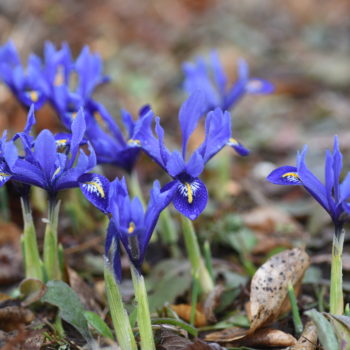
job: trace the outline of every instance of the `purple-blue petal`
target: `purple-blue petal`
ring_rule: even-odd
[[[297,168],[293,166],[283,166],[274,170],[268,175],[267,180],[272,183],[274,184],[281,185],[301,185],[303,184],[300,179],[297,170]]]
[[[83,175],[79,179],[79,185],[81,190],[84,195],[93,205],[104,213],[108,213],[109,205],[109,183],[108,179],[103,176],[99,174],[88,173]]]
[[[189,183],[183,183],[179,181],[177,183],[177,190],[174,195],[173,200],[174,207],[182,214],[187,217],[191,220],[195,220],[202,212],[205,208],[207,204],[208,198],[208,194],[207,189],[205,185],[202,181],[196,178]]]

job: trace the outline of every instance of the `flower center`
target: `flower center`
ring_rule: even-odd
[[[140,147],[141,145],[141,141],[137,139],[129,139],[127,143],[129,144],[127,145],[134,146]]]
[[[134,222],[131,221],[129,224],[128,230],[128,234],[132,234],[133,233],[135,229],[135,225]]]
[[[39,96],[38,92],[34,90],[30,90],[29,92],[28,90],[28,95],[32,102],[37,102],[39,98]]]
[[[179,185],[179,190],[181,195],[188,198],[187,199],[189,204],[192,204],[195,196],[196,191],[200,188],[198,187],[200,187],[198,182],[194,180],[195,181],[189,182],[184,182]]]

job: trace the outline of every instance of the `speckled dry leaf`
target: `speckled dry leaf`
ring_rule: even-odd
[[[265,328],[257,330],[254,334],[251,334],[244,338],[233,343],[234,346],[263,347],[284,347],[296,345],[297,341],[292,335],[276,329],[271,329]]]
[[[246,336],[249,330],[245,329],[236,327],[231,327],[233,328],[228,328],[224,330],[211,333],[206,335],[205,338],[206,341],[212,341],[220,343],[226,343],[234,341],[242,338]]]
[[[191,313],[191,309],[192,309],[191,305],[183,304],[180,304],[176,305],[171,305],[171,309],[177,313],[179,317],[188,322],[190,321]],[[196,327],[202,327],[206,325],[207,321],[205,315],[201,311],[197,310],[196,309],[195,317],[195,321],[194,323]]]
[[[281,308],[285,309],[283,304],[287,298],[288,288],[288,283],[291,282],[293,286],[297,285],[302,278],[306,269],[309,265],[310,261],[309,257],[305,251],[298,248],[284,251],[272,257],[257,270],[251,282],[250,311],[249,315],[251,321],[250,334],[267,323],[276,319],[281,312]]]
[[[292,346],[289,350],[315,350],[317,345],[317,329],[315,325],[312,321],[310,321],[305,325],[304,330],[298,341],[296,345]]]

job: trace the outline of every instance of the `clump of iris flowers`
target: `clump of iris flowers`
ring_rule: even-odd
[[[335,230],[333,238],[330,301],[330,311],[334,314],[342,314],[344,309],[344,303],[342,287],[342,255],[344,239],[344,224],[349,218],[349,204],[346,202],[350,195],[350,172],[341,184],[340,180],[342,168],[342,161],[343,157],[340,151],[338,137],[335,135],[334,142],[333,152],[327,150],[325,160],[325,183],[323,184],[308,168],[305,161],[307,146],[297,155],[297,162],[296,166],[283,166],[276,169],[267,177],[267,180],[274,184],[283,185],[302,185],[308,193],[328,212],[333,222]]]

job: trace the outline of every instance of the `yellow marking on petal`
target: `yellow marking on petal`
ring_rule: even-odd
[[[52,177],[52,179],[55,178],[56,175],[60,172],[61,168],[62,167],[58,167],[55,171]]]
[[[234,145],[238,145],[239,143],[236,139],[231,137],[229,140],[229,143]]]
[[[66,139],[60,139],[55,141],[57,142],[55,143],[62,145],[66,144],[68,140]]]
[[[95,119],[100,126],[103,126],[103,123],[104,121],[101,115],[98,111],[95,111],[94,114],[93,113]]]
[[[131,221],[129,225],[128,232],[130,234],[132,234],[133,233],[135,229],[135,225],[134,222]]]
[[[129,143],[130,145],[132,144],[136,145],[135,144],[139,146],[141,146],[141,141],[137,139],[129,139],[128,141],[128,145]]]
[[[185,183],[186,189],[187,187],[187,191],[188,203],[190,203],[190,205],[193,201],[193,192],[190,184],[189,183]]]
[[[33,102],[37,102],[39,98],[39,95],[37,91],[33,90],[28,92],[29,96],[32,101]]]
[[[91,182],[86,182],[85,184],[94,186],[97,190],[103,199],[105,196],[105,194],[103,189],[101,185],[98,183],[94,181],[89,181]]]
[[[72,115],[72,119],[75,119],[77,115],[77,112],[73,112]]]
[[[62,86],[64,83],[64,67],[61,65],[57,67],[57,71],[55,76],[54,83],[55,86]]]
[[[298,180],[300,179],[297,173],[291,172],[289,172],[282,175],[283,178],[288,177],[290,176],[298,179]]]
[[[10,175],[10,174],[2,172],[0,172],[0,177],[9,177]]]

